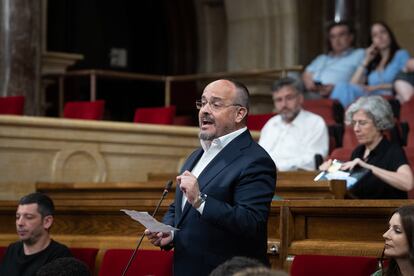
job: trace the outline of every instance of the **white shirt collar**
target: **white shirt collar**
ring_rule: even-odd
[[[213,143],[214,144],[221,149],[223,148],[229,143],[242,133],[247,130],[247,127],[245,127],[215,139],[210,142],[209,140],[200,140],[200,143],[204,151],[207,151]]]

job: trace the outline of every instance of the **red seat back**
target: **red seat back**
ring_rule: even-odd
[[[344,132],[342,147],[347,148],[353,149],[357,147],[359,145],[358,140],[357,140],[352,126],[346,126]]]
[[[0,247],[0,264],[6,252],[7,247]]]
[[[94,248],[70,248],[70,250],[73,256],[74,257],[84,262],[89,268],[91,272],[91,275],[93,275],[95,267],[96,258],[98,251],[98,249]]]
[[[329,159],[333,159],[331,160],[337,159],[337,160],[345,162],[345,161],[349,161],[353,150],[354,149],[341,147],[342,148],[337,148],[333,150],[329,156]]]
[[[163,276],[167,276],[172,275],[173,269],[173,251],[149,250],[139,250],[136,255],[126,275],[142,276],[146,275]],[[133,251],[129,249],[108,249],[105,253],[100,267],[99,276],[106,276],[121,275]]]
[[[87,101],[75,101],[65,103],[63,118],[77,119],[100,120],[102,120],[104,112],[105,103],[104,99],[91,102]]]
[[[352,275],[353,276],[365,276],[370,275],[376,271],[378,266],[378,262],[376,258],[369,257],[349,256],[333,256],[311,255],[299,255],[294,258],[291,268],[291,276],[325,275],[346,276]]]
[[[248,115],[247,126],[249,130],[253,130],[260,131],[266,123],[270,118],[276,115],[275,113],[267,113],[265,114],[254,114]]]
[[[0,97],[0,114],[7,115],[5,114],[16,115],[23,115],[24,111],[24,107],[25,97],[23,96],[10,96],[8,97]]]
[[[338,101],[330,99],[314,99],[312,100],[305,100],[302,105],[304,109],[323,117],[327,125],[337,124],[343,124],[344,109]]]
[[[403,122],[408,122],[409,127],[411,131],[408,133],[407,146],[410,147],[414,147],[414,96],[411,100],[401,105],[400,116],[400,121]]]
[[[176,113],[176,107],[174,106],[170,106],[168,107],[164,107],[142,108],[137,108],[135,111],[134,122],[138,123],[161,124],[165,124],[169,125],[173,124],[175,115]]]

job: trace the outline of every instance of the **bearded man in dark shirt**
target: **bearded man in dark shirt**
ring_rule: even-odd
[[[10,244],[7,249],[4,257],[0,266],[0,275],[14,276],[21,275],[30,276],[35,275],[39,268],[48,263],[60,257],[71,257],[71,253],[67,247],[51,239],[49,231],[53,223],[54,204],[52,200],[47,196],[41,193],[32,193],[21,198],[16,213],[16,228],[20,241]]]

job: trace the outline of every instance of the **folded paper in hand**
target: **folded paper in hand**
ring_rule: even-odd
[[[146,227],[149,231],[154,232],[168,232],[173,231],[178,229],[173,227],[169,225],[164,224],[158,221],[154,218],[147,213],[149,212],[139,212],[134,210],[130,210],[122,209],[119,211],[122,211],[128,215],[134,220],[139,222]]]
[[[350,172],[340,170],[340,169],[342,162],[339,161],[335,159],[330,166],[327,171],[323,171],[317,175],[314,179],[314,181],[323,180],[333,180],[331,179],[345,180],[347,185],[348,190],[350,188],[357,182],[366,175],[369,171],[368,169],[363,168],[359,168]]]

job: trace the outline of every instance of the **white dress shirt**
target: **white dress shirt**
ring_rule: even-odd
[[[323,118],[315,114],[305,110],[301,110],[294,120],[289,123],[284,122],[280,114],[273,117],[266,123],[261,132],[259,143],[269,154],[272,157],[279,171],[292,171],[300,169],[309,170],[315,170],[315,154],[321,154],[324,159],[327,155],[329,146],[329,140],[327,128]]]
[[[197,178],[210,162],[219,154],[222,149],[238,136],[248,129],[245,127],[215,139],[211,141],[200,140],[201,145],[204,151],[203,155],[201,157],[197,163],[192,170],[191,173]],[[205,205],[204,201],[197,210],[202,214]],[[186,196],[183,193],[182,205],[182,209],[183,209],[187,200]]]

